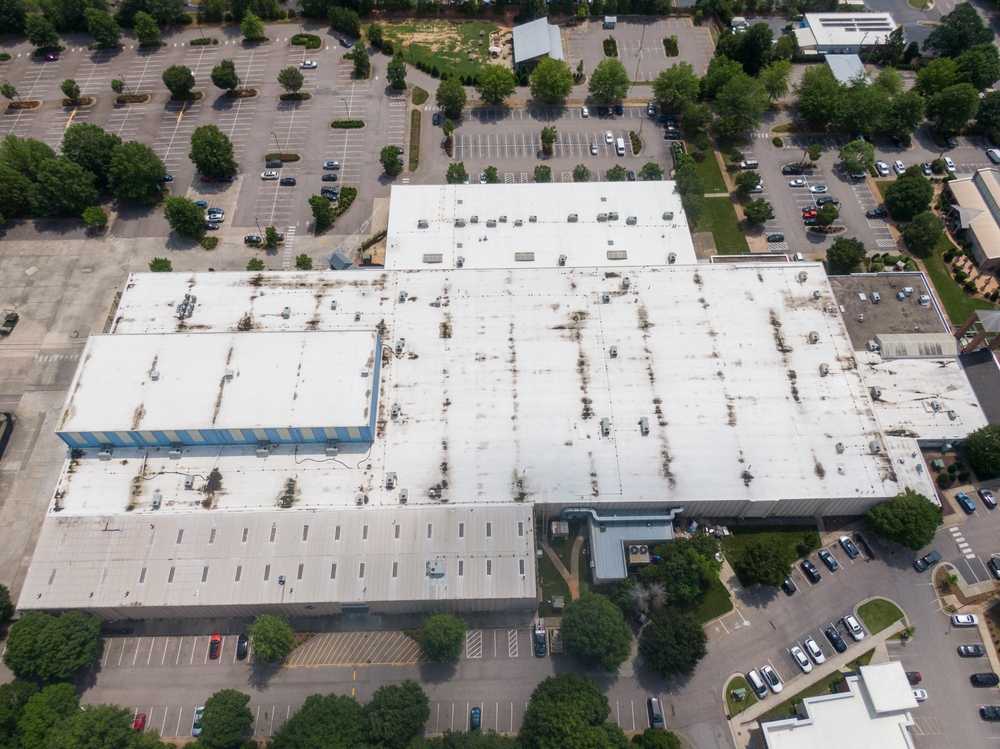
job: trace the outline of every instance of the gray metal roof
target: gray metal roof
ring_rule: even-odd
[[[929,358],[954,357],[958,356],[957,341],[951,333],[917,333],[915,334],[881,334],[876,337],[881,349],[881,353],[884,358]]]
[[[858,55],[854,54],[827,54],[825,58],[831,72],[840,83],[847,85],[860,78],[862,79],[866,78],[866,74],[864,66]]]
[[[984,331],[990,333],[1000,333],[1000,310],[980,310],[977,314],[980,323]]]
[[[559,27],[548,23],[547,18],[540,18],[533,21],[513,27],[513,41],[514,63],[519,64],[546,55],[554,59],[560,60],[564,59],[561,37]]]
[[[600,513],[588,508],[573,508],[562,511],[564,517],[583,516],[588,519],[593,574],[595,582],[622,580],[627,578],[626,543],[660,543],[674,539],[672,522],[674,517],[682,508],[660,513],[634,514],[614,514]]]

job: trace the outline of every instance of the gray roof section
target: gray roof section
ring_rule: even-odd
[[[896,358],[930,358],[953,357],[958,355],[957,341],[951,333],[918,333],[916,334],[881,334],[876,337],[881,349],[882,356],[887,359]]]
[[[1000,333],[1000,310],[980,310],[978,313],[978,319],[985,331],[989,333]]]
[[[1000,367],[993,352],[988,349],[983,349],[972,353],[962,355],[960,359],[970,383],[989,423],[993,425],[1000,425]]]
[[[612,514],[600,513],[588,508],[572,508],[563,511],[563,517],[582,516],[588,518],[592,562],[594,566],[593,574],[595,582],[605,582],[625,579],[627,575],[626,553],[625,546],[630,543],[659,543],[674,539],[672,522],[675,515],[682,507],[664,513],[634,514]]]
[[[847,85],[860,78],[866,78],[866,74],[864,66],[858,55],[854,54],[827,54],[825,59],[834,77],[841,83]]]
[[[559,27],[548,23],[547,18],[540,18],[533,21],[513,27],[513,41],[514,63],[519,64],[546,55],[554,59],[560,60],[564,59],[561,37]]]

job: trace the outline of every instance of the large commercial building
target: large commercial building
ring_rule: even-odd
[[[898,27],[892,16],[887,13],[873,12],[844,13],[835,12],[831,13],[807,13],[802,23],[794,31],[799,48],[803,54],[818,54],[855,55],[863,50],[885,44],[889,37]]]

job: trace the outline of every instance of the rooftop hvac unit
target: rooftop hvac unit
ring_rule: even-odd
[[[422,257],[422,261],[426,264],[440,264],[443,260],[443,253],[424,253]]]
[[[529,223],[536,223],[537,221],[537,216],[535,215],[530,215],[528,221],[529,219]]]
[[[358,493],[355,498],[355,502],[357,506],[361,506],[366,504],[367,499],[365,495],[361,493]]]
[[[112,448],[109,446],[104,446],[99,450],[98,454],[98,458],[103,461],[109,461],[112,456]]]
[[[607,437],[610,435],[610,418],[605,417],[600,420],[600,428],[602,436]]]
[[[881,453],[881,447],[878,441],[872,440],[869,444],[869,448],[870,452],[874,455]]]
[[[184,478],[184,489],[189,491],[194,489],[194,477],[191,475],[186,475]]]
[[[434,578],[441,578],[445,576],[445,566],[442,560],[435,559],[426,562],[425,572],[427,577]]]
[[[281,586],[285,585],[286,579],[284,575],[279,575],[277,579],[277,583]]]
[[[399,500],[400,504],[406,504],[408,500],[408,489],[404,488],[400,490]]]
[[[611,346],[609,350],[609,355],[611,359],[617,358],[618,354],[618,351],[617,346]]]
[[[870,387],[870,395],[873,400],[877,401],[881,399],[882,392],[880,388],[872,386],[874,387]]]
[[[808,341],[810,344],[814,344],[818,343],[819,339],[819,335],[817,331],[810,331],[808,335]]]
[[[601,302],[604,304],[609,304],[611,299],[610,294],[607,292],[602,292],[601,297]]]
[[[629,225],[636,225],[637,223],[637,217],[635,216],[628,216],[626,219],[626,224]]]
[[[837,454],[843,454],[845,451],[845,446],[842,442],[838,442],[835,446],[835,451],[836,449]]]
[[[324,452],[327,457],[336,457],[339,453],[339,442],[336,440],[330,440],[326,442]]]
[[[598,222],[604,222],[608,220],[608,215],[609,214],[601,212],[603,213],[598,213],[596,218]]]
[[[523,221],[520,219],[516,219],[513,223],[514,227],[519,227],[523,226]]]
[[[818,300],[821,298],[821,294],[820,290],[817,289],[812,292],[812,297],[814,300]]]
[[[667,211],[662,214],[662,219],[665,221],[672,221],[674,217],[674,213],[671,211]]]
[[[607,217],[609,221],[616,221],[620,218],[617,212],[609,212]]]
[[[630,278],[626,276],[622,278],[622,288],[627,290],[630,286]]]
[[[469,220],[471,224],[478,224],[479,220],[479,219],[478,215],[472,215]]]
[[[626,250],[607,250],[607,260],[626,260],[628,256]]]
[[[398,419],[401,414],[401,408],[398,403],[394,403],[391,408],[390,413],[392,419],[394,420]]]
[[[182,451],[180,447],[176,447],[171,447],[168,451],[168,458],[176,460],[182,458]]]
[[[821,377],[826,377],[829,373],[829,365],[826,363],[821,363],[819,366],[819,373]]]
[[[429,226],[428,221],[424,219],[419,219],[417,223],[417,228],[420,229],[427,229]]]
[[[567,218],[567,222],[574,223],[578,221],[578,214],[574,213],[570,213]]]
[[[283,308],[281,315],[283,319],[289,319],[290,317],[291,312],[290,307],[287,306]]]
[[[456,266],[461,269],[464,265],[465,260],[463,256],[458,256],[456,259]]]
[[[160,377],[160,372],[156,368],[152,368],[149,372],[150,379],[153,381],[158,381]]]
[[[270,448],[269,443],[265,442],[258,442],[255,451],[256,457],[261,458],[265,458],[269,456]]]
[[[638,423],[639,425],[640,432],[642,436],[648,436],[649,432],[649,422],[647,417],[641,417]]]
[[[648,546],[646,545],[640,545],[639,548],[639,552],[640,554],[644,554],[648,553]]]
[[[388,472],[386,475],[386,489],[390,490],[394,489],[397,483],[397,474],[394,472]]]
[[[401,304],[407,301],[408,295],[406,291],[404,290],[399,291],[398,300]]]
[[[331,300],[330,309],[334,312],[337,308],[337,302],[334,298],[334,300]]]
[[[456,218],[454,221],[454,226],[460,228],[465,226],[466,222],[464,218]]]
[[[800,271],[797,275],[797,279],[799,283],[804,283],[808,279],[808,275],[806,271]]]
[[[486,226],[489,228],[495,228],[497,224],[496,220],[492,219],[488,219],[486,222]]]
[[[507,221],[507,216],[505,215],[501,215],[499,218],[499,222],[502,223],[506,223]]]
[[[515,252],[515,261],[535,261],[535,252]]]
[[[676,253],[672,252],[671,251],[668,255],[668,264],[674,264],[676,261]]]
[[[162,493],[159,489],[155,489],[153,494],[152,503],[152,510],[160,510],[162,503]]]
[[[396,341],[395,348],[395,352],[397,356],[400,356],[405,348],[406,339],[401,337]]]
[[[639,553],[639,546],[637,545],[631,545],[629,548],[629,553],[633,555],[635,555]]]
[[[565,254],[561,254],[558,258],[558,266],[563,267],[565,266],[567,261],[567,257]]]

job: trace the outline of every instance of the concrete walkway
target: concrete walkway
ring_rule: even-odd
[[[544,540],[541,545],[544,552],[566,583],[569,590],[571,601],[579,597],[579,586],[578,579],[573,576],[553,549]]]

